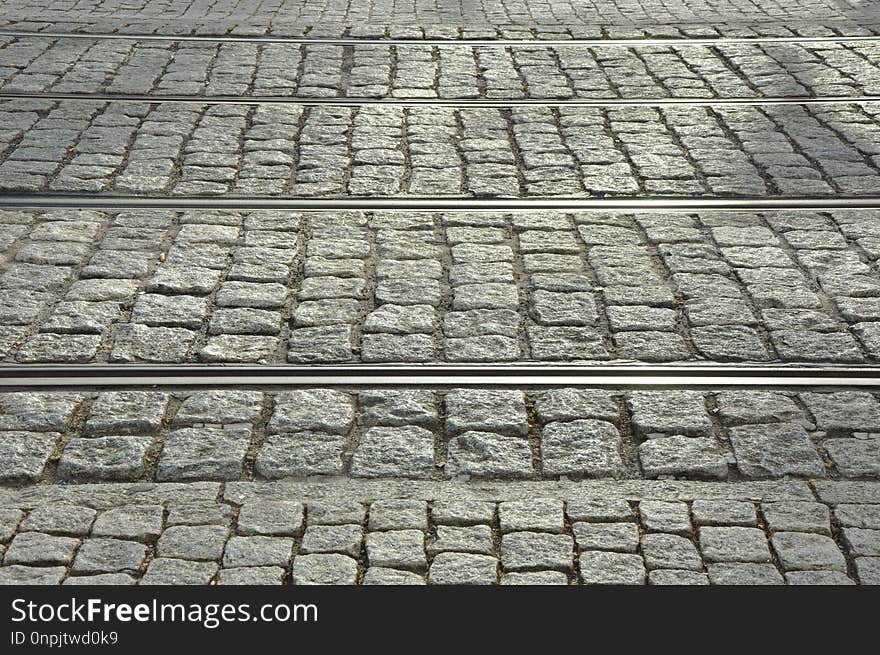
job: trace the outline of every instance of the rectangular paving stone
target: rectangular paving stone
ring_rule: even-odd
[[[158,557],[151,560],[144,575],[139,584],[144,585],[207,585],[216,574],[218,567],[214,562],[204,562],[190,561],[165,557]]]
[[[593,523],[580,522],[572,524],[572,530],[578,549],[595,551],[604,550],[633,553],[637,551],[639,544],[639,536],[638,527],[633,523]]]
[[[476,585],[497,584],[498,574],[498,561],[495,557],[487,555],[458,552],[444,552],[435,556],[428,572],[428,584],[453,585]]]
[[[772,536],[771,541],[782,565],[785,570],[833,570],[846,571],[846,563],[844,557],[833,540],[829,537],[822,535],[794,532],[777,532]]]
[[[593,551],[580,552],[581,582],[586,585],[641,585],[645,583],[646,577],[645,567],[640,555],[633,554]]]
[[[45,506],[34,508],[18,526],[20,532],[38,532],[50,534],[73,536],[83,536],[88,534],[93,525],[97,512],[91,508],[73,505],[65,506]]]
[[[228,528],[221,526],[203,525],[205,526],[175,526],[167,528],[157,542],[157,552],[160,557],[187,559],[202,561],[216,561],[221,558],[228,535]]]
[[[70,563],[80,542],[78,538],[49,535],[37,532],[23,532],[16,535],[9,544],[4,555],[4,564],[35,565],[66,565]]]
[[[92,536],[110,537],[124,539],[130,539],[142,542],[151,541],[157,538],[162,533],[163,517],[163,508],[159,505],[128,505],[123,507],[113,508],[101,513],[95,520],[91,530]]]
[[[524,532],[513,532],[503,535],[501,543],[501,554],[502,564],[505,570],[510,571],[551,569],[566,571],[571,569],[573,565],[573,539],[567,535],[522,531]]]
[[[699,528],[699,542],[704,558],[710,562],[770,562],[771,554],[767,543],[767,539],[761,529],[748,527],[714,527],[709,526]]]
[[[536,499],[529,501],[508,501],[500,503],[498,509],[501,532],[526,531],[562,532],[564,528],[563,503],[549,499]]]
[[[418,530],[393,530],[384,532],[370,532],[367,536],[366,542],[367,556],[371,563],[378,566],[416,571],[423,571],[427,565],[425,553],[425,538],[424,533]]]
[[[241,507],[238,515],[236,533],[242,535],[296,536],[302,531],[304,517],[304,509],[302,503],[293,501],[271,501],[269,502],[254,502],[246,503]]]
[[[72,572],[85,574],[110,573],[129,571],[138,573],[147,554],[147,547],[137,542],[113,539],[92,538],[84,541],[77,553],[72,566]]]

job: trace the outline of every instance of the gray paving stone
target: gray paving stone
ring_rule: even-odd
[[[698,500],[693,501],[692,510],[694,522],[699,526],[732,526],[755,527],[757,523],[756,507],[753,503],[745,501],[721,500]]]
[[[814,393],[804,393],[799,395],[816,420],[817,427],[821,430],[832,432],[839,432],[864,431],[875,432],[880,431],[880,403],[870,394],[866,392],[847,391],[824,394]]]
[[[415,425],[405,427],[378,427],[367,430],[355,451],[351,467],[352,475],[356,477],[408,477],[415,478],[432,476],[434,469],[434,434]]]
[[[246,426],[226,426],[222,428],[205,427],[183,428],[169,432],[165,439],[162,451],[159,458],[156,474],[157,480],[237,480],[241,477],[244,458],[251,442],[251,429]]]
[[[500,503],[498,509],[501,532],[524,531],[534,531],[563,532],[564,525],[563,503],[557,500],[536,498],[528,501],[507,501]]]
[[[42,565],[69,564],[79,544],[79,540],[72,537],[54,536],[36,532],[21,532],[14,537],[6,550],[4,557],[4,564]]]
[[[409,335],[410,334],[430,334],[434,333],[435,315],[434,308],[429,305],[416,305],[408,306],[385,304],[368,314],[364,320],[363,327],[365,332]]]
[[[222,526],[203,525],[205,526],[174,526],[166,529],[157,542],[157,553],[159,557],[176,558],[200,561],[219,561],[223,553],[224,546],[228,537],[228,529]]]
[[[309,525],[328,525],[363,524],[366,513],[365,505],[353,499],[332,499],[327,501],[312,500],[307,503]]]
[[[486,555],[456,552],[445,552],[437,555],[432,561],[428,574],[428,584],[443,585],[476,585],[497,584],[498,574],[498,561],[495,557]]]
[[[309,525],[306,529],[299,550],[300,554],[323,553],[338,553],[357,558],[360,554],[363,537],[363,529],[361,525],[355,524],[346,524],[344,525]]]
[[[354,412],[350,398],[347,394],[328,389],[300,389],[277,394],[275,408],[268,426],[269,433],[290,432],[317,431],[329,434],[346,434],[354,421]]]
[[[837,505],[834,509],[834,514],[839,524],[848,527],[855,527],[873,529],[880,529],[880,506],[876,505],[858,504],[850,504],[845,503]]]
[[[534,358],[543,361],[577,361],[584,360],[605,359],[609,357],[607,350],[595,328],[585,327],[551,326],[552,327],[532,326],[527,329],[527,336]]]
[[[844,586],[856,584],[845,574],[838,571],[792,571],[785,574],[786,582],[790,585],[819,585],[823,586],[836,585],[842,585]]]
[[[369,529],[378,531],[385,530],[416,529],[414,530],[428,531],[428,507],[425,501],[401,499],[384,499],[373,502],[370,506]]]
[[[369,427],[378,425],[398,427],[403,426],[417,426],[432,430],[440,426],[434,396],[430,391],[412,390],[368,390],[358,394],[359,407],[363,410],[363,423]]]
[[[573,563],[573,552],[574,542],[570,536],[562,534],[553,534],[523,531],[504,534],[501,541],[501,551],[502,563],[505,571],[540,570],[557,570],[566,571],[571,570]]]
[[[806,432],[802,427],[791,424],[768,424],[736,427],[730,430],[730,437],[739,470],[744,476],[757,478],[780,477],[786,475],[795,475],[809,477],[823,477],[824,468]]]
[[[823,535],[794,532],[777,532],[772,536],[771,541],[782,566],[786,571],[795,570],[838,570],[842,572],[846,572],[846,563],[844,557],[833,540],[829,537]]]
[[[144,575],[139,584],[143,586],[164,585],[207,585],[217,573],[218,567],[214,562],[202,562],[162,557],[158,557],[151,560]]]
[[[644,535],[641,540],[641,550],[647,569],[681,569],[699,571],[703,571],[703,563],[693,543],[690,539],[681,536],[661,533],[650,533]]]
[[[504,573],[501,578],[501,585],[569,585],[568,577],[564,573],[557,571],[528,571],[526,572],[518,572]]]
[[[803,414],[791,397],[780,393],[760,391],[739,391],[737,392],[723,392],[716,394],[719,419],[727,425],[733,426],[759,423],[792,422],[804,419]]]
[[[645,583],[646,577],[645,567],[640,555],[633,554],[593,551],[585,551],[580,554],[581,583],[588,585],[641,585]]]
[[[299,555],[294,560],[292,575],[292,581],[294,585],[353,585],[356,581],[358,568],[355,560],[347,556],[336,554],[313,554],[309,555]]]
[[[571,522],[580,521],[598,522],[613,521],[635,521],[635,515],[631,506],[626,500],[610,498],[587,498],[585,499],[569,499],[566,504],[566,513]]]
[[[67,480],[133,480],[142,476],[145,469],[144,458],[152,440],[150,437],[113,436],[84,439],[74,439],[65,446],[58,464],[57,477]]]
[[[123,435],[154,434],[160,427],[168,401],[168,395],[163,393],[134,391],[101,392],[92,404],[84,429],[85,434]]]
[[[352,361],[353,355],[352,327],[346,324],[309,328],[298,328],[291,331],[288,343],[288,361],[295,364],[332,363],[339,363]]]
[[[712,527],[708,526],[699,528],[699,541],[703,555],[708,562],[753,562],[758,563],[771,561],[771,556],[766,537],[761,529],[747,527]]]
[[[217,579],[217,585],[251,585],[270,586],[279,585],[283,583],[285,572],[284,568],[273,566],[258,566],[254,567],[223,568],[218,574]]]
[[[653,532],[664,532],[686,536],[690,536],[692,531],[689,510],[685,503],[679,502],[644,500],[639,503],[638,511],[642,522],[647,530]]]
[[[228,526],[233,522],[233,508],[227,505],[210,504],[198,502],[187,502],[178,504],[169,504],[166,520],[166,526],[183,525],[213,525]]]
[[[533,455],[527,440],[520,436],[514,436],[478,431],[469,431],[452,438],[449,443],[447,463],[443,471],[450,476],[469,476],[477,478],[526,478],[534,475],[532,461]]]
[[[779,585],[784,584],[784,579],[777,569],[771,564],[741,563],[716,563],[708,565],[708,574],[711,585]]]
[[[66,393],[49,393],[16,392],[0,395],[0,429],[10,431],[59,432],[65,431],[73,414],[83,399],[82,394]]]
[[[604,550],[634,553],[638,550],[639,536],[638,527],[633,523],[595,523],[579,522],[572,525],[572,530],[579,550]]]
[[[304,521],[304,509],[302,503],[293,501],[255,501],[243,503],[239,512],[236,531],[240,535],[296,536],[301,533]]]
[[[77,553],[71,569],[73,573],[90,574],[105,573],[127,572],[138,573],[147,555],[147,546],[137,542],[102,538],[92,538],[84,541]]]
[[[862,556],[880,556],[880,530],[875,530],[849,527],[843,529],[843,537],[849,549],[849,553],[857,557]]]
[[[84,575],[72,576],[65,579],[62,584],[65,586],[71,586],[86,585],[91,586],[95,585],[108,586],[119,586],[134,585],[137,581],[135,577],[126,573],[105,573],[107,574]]]
[[[633,416],[633,426],[639,433],[648,437],[657,434],[676,434],[690,436],[709,436],[711,424],[708,418],[703,397],[700,393],[691,391],[639,391],[630,393],[627,397],[627,404]]]
[[[830,514],[827,506],[820,503],[806,502],[782,501],[784,502],[766,503],[762,504],[762,510],[769,529],[773,532],[785,531],[810,532],[831,536]]]
[[[831,439],[823,441],[822,446],[831,458],[838,471],[845,477],[874,477],[880,474],[880,437],[873,438]]]
[[[446,552],[473,553],[491,555],[494,549],[492,532],[489,526],[479,525],[466,527],[446,526],[437,526],[436,531],[436,536],[428,539],[427,550],[429,556]]]
[[[714,439],[701,437],[690,437],[678,435],[668,437],[651,439],[639,445],[638,450],[640,462],[645,475],[650,477],[671,476],[724,479],[728,474],[730,456]]]
[[[686,570],[662,569],[655,569],[648,572],[648,581],[650,585],[673,586],[704,586],[710,584],[706,574],[698,572]]]
[[[25,515],[22,510],[11,508],[2,508],[0,511],[0,542],[4,543],[12,538]]]
[[[562,475],[608,477],[620,472],[624,466],[619,451],[621,440],[617,428],[611,423],[595,420],[578,420],[570,422],[555,422],[547,424],[542,431],[541,448],[542,464],[545,475]]]
[[[194,392],[185,398],[174,418],[174,425],[221,424],[219,425],[251,423],[258,420],[262,409],[263,394],[257,391],[227,390],[211,390]]]
[[[412,572],[375,566],[371,566],[365,574],[363,579],[362,584],[367,585],[426,585],[425,579],[420,575]]]
[[[410,570],[417,572],[424,571],[427,566],[425,552],[425,534],[419,530],[392,530],[384,532],[370,532],[367,536],[366,543],[367,557],[371,565]]]
[[[495,512],[495,503],[483,501],[451,500],[439,500],[434,502],[431,508],[431,517],[434,522],[441,525],[468,525],[489,524],[493,523]]]
[[[0,585],[8,586],[29,585],[59,585],[66,574],[66,568],[62,566],[26,566],[13,564],[0,567]]]
[[[361,350],[361,356],[364,362],[428,362],[434,360],[434,344],[432,338],[427,335],[419,334],[407,334],[403,335],[391,334],[365,334],[362,339]]]
[[[855,567],[860,583],[864,585],[880,585],[880,558],[874,557],[860,557],[855,560]]]
[[[163,521],[163,509],[161,505],[127,505],[121,507],[113,508],[101,513],[94,522],[91,533],[97,537],[111,537],[121,539],[129,539],[142,542],[156,540],[161,533]]]
[[[445,395],[446,417],[446,430],[453,435],[470,430],[495,432],[513,435],[524,435],[529,431],[523,394],[517,391],[491,390],[453,390]]]
[[[599,419],[606,421],[614,421],[619,419],[620,410],[612,395],[603,391],[571,388],[549,390],[536,394],[537,415],[540,421],[546,424],[556,421],[569,421],[588,418]]]
[[[53,432],[46,433],[26,432],[2,432],[0,437],[0,480],[13,482],[18,481],[36,481],[41,477],[52,452],[61,435]]]
[[[348,442],[348,438],[315,432],[299,432],[270,435],[257,454],[254,465],[254,470],[258,475],[271,479],[317,475],[340,475],[343,471],[342,456]]]
[[[291,558],[294,541],[290,538],[257,535],[244,537],[236,536],[231,537],[227,543],[223,555],[223,567],[228,568],[262,566],[273,566],[286,568]]]
[[[88,534],[94,522],[97,512],[91,508],[73,505],[43,506],[33,509],[19,525],[19,531],[24,532],[34,531],[50,534],[73,536],[83,536]]]
[[[117,327],[116,337],[110,356],[110,361],[126,363],[178,363],[184,360],[196,337],[196,332],[184,328],[168,327],[151,327],[138,324]]]

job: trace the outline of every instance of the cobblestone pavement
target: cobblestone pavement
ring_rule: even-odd
[[[1,583],[10,584],[304,584],[674,584],[877,584],[880,580],[880,511],[877,482],[788,482],[776,483],[597,483],[535,486],[527,484],[474,486],[417,484],[209,483],[55,486],[0,492]]]
[[[582,361],[586,360],[878,363],[880,359],[880,214],[874,210],[680,213],[532,212],[511,213],[307,212],[5,210],[0,215],[3,237],[0,265],[0,353],[7,362],[36,363],[240,362],[271,363]]]
[[[284,105],[246,105],[11,100],[0,103],[4,129],[0,134],[0,191],[19,191],[151,193],[326,196],[355,195],[450,195],[701,196],[872,195],[880,185],[880,105],[875,103],[809,106],[557,108],[351,107]]]
[[[880,93],[880,44],[873,42],[840,43],[830,42],[739,44],[708,46],[573,47],[423,46],[356,45],[352,46],[203,42],[21,38],[0,38],[0,92],[36,92],[304,97],[397,98],[701,98],[871,95]]]
[[[429,3],[392,0],[353,2],[346,0],[282,0],[270,3],[238,0],[211,3],[176,0],[91,0],[36,2],[32,0],[3,0],[0,4],[0,25],[21,30],[38,29],[91,32],[234,35],[288,35],[337,36],[343,34],[366,37],[423,38],[478,38],[510,35],[549,38],[561,36],[631,38],[645,35],[680,36],[779,34],[821,35],[835,32],[862,34],[880,28],[875,0],[800,0],[796,3],[774,2],[733,2],[729,0],[684,0],[673,2],[654,0],[450,0]]]
[[[52,389],[5,388],[0,394],[0,584],[880,584],[880,391],[842,387],[660,390],[604,387],[351,386],[319,387]],[[690,363],[877,366],[880,361],[880,211],[874,209],[731,211],[338,211],[125,209],[0,209],[0,365],[131,364]],[[880,48],[875,42],[723,43],[712,45],[392,45],[0,36],[0,93],[36,96],[0,100],[0,193],[26,196],[212,198],[478,197],[761,198],[880,196],[880,102],[566,107],[564,99],[753,99],[799,96],[849,98],[880,93]],[[690,38],[880,34],[880,20],[874,0],[736,3],[725,0],[351,2],[286,0],[271,3],[87,0],[42,3],[0,0],[0,29],[30,31],[440,39]],[[455,99],[459,106],[301,104],[284,99]],[[156,100],[47,99],[48,93],[156,95]],[[468,106],[469,100],[560,99],[554,106]],[[162,102],[161,95],[186,96],[191,102]]]
[[[119,481],[262,480],[306,476],[397,479],[548,480],[594,478],[669,478],[721,480],[777,479],[788,476],[813,479],[880,479],[880,405],[876,394],[865,391],[624,390],[571,388],[548,389],[359,389],[305,388],[273,391],[247,390],[58,392],[5,392],[0,395],[0,478],[5,484]]]

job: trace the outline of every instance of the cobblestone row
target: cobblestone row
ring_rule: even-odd
[[[278,195],[520,195],[784,196],[875,193],[880,179],[880,127],[874,105],[739,107],[515,108],[511,109],[368,106],[363,108],[278,106],[61,102],[12,100],[0,104],[0,115],[7,127],[0,134],[0,190],[23,191]]]
[[[61,501],[54,487],[34,488],[30,494],[6,493],[0,501],[0,584],[295,584],[472,584],[685,584],[880,584],[880,508],[877,484],[816,483],[815,496],[806,486],[725,484],[621,486],[608,481],[524,497],[522,491],[503,487],[475,492],[447,485],[443,491],[398,487],[375,496],[358,487],[245,484],[75,485],[66,487]]]
[[[383,389],[341,390],[317,388],[262,392],[257,390],[56,392],[6,392],[0,395],[0,480],[6,484],[45,482],[260,480],[307,476],[438,480],[549,480],[595,478],[706,479],[729,480],[805,478],[880,479],[880,405],[876,394],[864,391],[624,391],[568,388],[544,390],[459,389]]]
[[[803,211],[672,213],[484,213],[306,212],[5,210],[0,213],[0,325],[0,357],[11,363],[247,362],[269,363],[581,361],[613,360],[877,363],[880,359],[880,236],[877,211],[856,210],[821,213]]]
[[[492,0],[428,3],[375,0],[368,2],[285,0],[268,4],[237,1],[206,4],[167,0],[136,3],[113,0],[79,0],[75,2],[42,2],[7,0],[0,4],[0,24],[23,30],[39,29],[136,33],[239,35],[256,34],[334,36],[345,34],[367,37],[423,38],[493,37],[511,34],[528,38],[578,37],[699,36],[721,34],[823,34],[835,31],[857,34],[878,26],[876,12],[864,3],[829,0],[803,0],[797,3],[734,3],[727,0],[693,0],[671,3],[643,0],[628,3],[617,0],[572,1]]]
[[[455,47],[359,45],[347,48],[321,45],[192,42],[19,39],[0,38],[0,92],[42,92],[302,97],[491,98],[710,98],[780,96],[849,96],[880,93],[880,45],[873,43],[847,44],[825,43],[659,47]]]

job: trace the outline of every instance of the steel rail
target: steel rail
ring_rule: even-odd
[[[331,210],[471,212],[480,211],[586,211],[595,210],[642,211],[694,211],[705,210],[758,211],[788,210],[819,211],[851,209],[880,209],[880,195],[853,197],[828,196],[808,197],[653,197],[648,198],[632,197],[490,197],[459,196],[435,197],[407,196],[361,197],[357,196],[308,198],[302,197],[182,196],[140,196],[106,193],[95,195],[47,194],[0,194],[0,207],[135,209],[205,209],[327,211]]]
[[[695,46],[735,45],[742,44],[866,43],[880,42],[880,35],[828,36],[774,36],[695,38],[644,38],[622,39],[586,38],[558,39],[442,39],[434,38],[416,39],[337,37],[279,36],[241,36],[173,35],[118,33],[85,33],[49,31],[45,32],[31,31],[1,30],[0,37],[66,39],[149,41],[217,42],[347,46],[365,45],[455,47],[575,47],[579,46],[598,47]]]
[[[474,98],[362,98],[339,96],[325,97],[271,96],[206,96],[131,94],[78,93],[48,91],[44,92],[0,92],[0,100],[42,100],[92,102],[128,102],[186,104],[221,104],[244,105],[285,104],[305,106],[341,106],[358,107],[375,105],[409,107],[419,106],[477,108],[532,106],[537,107],[589,107],[594,108],[628,106],[719,106],[814,105],[864,104],[880,102],[880,95],[840,96],[753,97],[711,98],[679,98],[675,97],[630,99],[626,98]]]
[[[687,364],[679,365],[585,364],[425,365],[262,366],[258,365],[101,365],[60,365],[50,366],[0,365],[0,388],[62,387],[67,388],[103,387],[156,387],[189,386],[212,387],[245,386],[340,386],[348,387],[427,386],[439,387],[472,386],[539,387],[566,386],[702,388],[729,387],[880,387],[880,367],[810,366]]]

